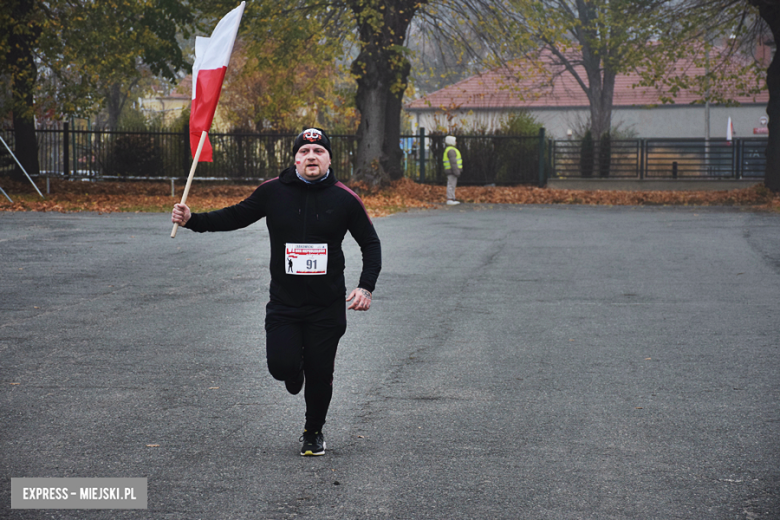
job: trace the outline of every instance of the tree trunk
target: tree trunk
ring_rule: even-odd
[[[119,117],[121,110],[120,104],[121,102],[121,86],[117,83],[113,83],[109,88],[108,96],[106,98],[108,117],[108,126],[109,130],[116,130],[118,126]]]
[[[114,82],[109,88],[107,99],[108,121],[108,126],[110,130],[118,130],[119,120],[125,103],[129,95],[129,91],[124,93],[122,91],[122,83]]]
[[[27,31],[13,32],[9,38],[8,60],[12,71],[12,109],[15,141],[14,152],[17,158],[29,175],[39,175],[38,148],[35,132],[34,109],[34,99],[33,95],[37,76],[37,67],[34,60],[33,47],[38,35],[37,27],[30,24]],[[24,20],[30,17],[34,6],[31,0],[17,2],[12,16],[17,20]],[[17,165],[12,175],[14,179],[22,181],[27,180],[24,174]]]
[[[398,88],[398,92],[390,91],[386,102],[385,133],[383,148],[383,154],[386,158],[383,166],[391,180],[398,180],[404,177],[403,160],[403,152],[400,147],[401,117],[403,106],[403,97],[412,65],[404,58],[397,72],[399,81],[402,87]]]
[[[586,93],[589,99],[590,117],[590,131],[595,144],[593,167],[602,176],[607,176],[609,172],[609,156],[609,136],[611,129],[611,121],[616,73],[608,68],[605,59],[609,54],[607,47],[599,43],[599,38],[593,28],[594,22],[597,16],[594,6],[583,0],[577,0],[579,19],[582,25],[578,32],[578,38],[582,46],[582,62],[588,82]],[[594,45],[602,45],[594,48]]]
[[[602,173],[606,170],[608,173],[609,166],[602,163],[608,155],[603,148],[609,145],[609,137],[611,126],[611,120],[613,99],[614,83],[614,73],[611,78],[611,84],[607,86],[609,73],[605,72],[603,81],[598,71],[599,77],[599,82],[598,87],[591,86],[591,94],[590,109],[591,125],[590,129],[594,142],[593,166],[595,171],[599,171],[601,176],[607,176]]]
[[[769,133],[766,154],[767,161],[764,184],[767,188],[776,193],[780,191],[780,59],[776,51],[767,72],[767,84],[769,92],[769,100],[766,111],[769,119],[768,126]],[[761,17],[768,25],[772,33],[776,46],[780,40],[780,2],[772,1],[751,0],[751,3],[758,6]]]
[[[352,70],[357,79],[356,105],[361,115],[361,120],[357,131],[358,143],[354,177],[365,182],[371,187],[376,187],[403,176],[402,161],[403,154],[400,148],[400,123],[403,96],[407,86],[408,77],[411,67],[402,50],[407,29],[416,11],[423,2],[416,0],[375,1],[355,0],[350,5],[358,20],[361,52],[352,65]]]
[[[361,119],[357,131],[357,137],[358,143],[354,176],[358,180],[365,182],[372,187],[380,186],[388,182],[389,178],[382,165],[387,163],[388,156],[384,154],[386,129],[388,86],[383,84],[383,76],[379,71],[376,63],[367,52],[363,51],[353,64],[353,71],[359,71],[357,82],[356,106],[361,115]]]
[[[17,116],[17,112],[14,111],[13,118],[15,147],[13,147],[14,153],[28,175],[39,175],[40,171],[40,167],[38,157],[38,145],[35,130],[35,124],[34,119],[31,115],[26,117],[22,116]],[[27,178],[17,164],[11,177],[15,180],[26,182]]]
[[[591,130],[595,139],[601,139],[605,134],[611,130],[611,120],[613,104],[615,78],[615,74],[605,69],[602,76],[602,71],[596,71],[596,74],[600,75],[600,81],[597,88],[591,87],[593,99],[590,105],[591,117]]]

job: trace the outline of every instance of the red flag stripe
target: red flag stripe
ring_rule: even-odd
[[[221,67],[217,69],[200,70],[197,77],[196,96],[191,105],[190,130],[191,150],[196,150],[200,139],[201,133],[210,129],[221,92],[221,88],[226,71],[226,67]],[[201,152],[200,162],[213,162],[211,145],[207,137]]]

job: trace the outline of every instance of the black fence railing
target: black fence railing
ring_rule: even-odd
[[[723,139],[651,139],[617,140],[589,143],[582,140],[557,140],[552,143],[552,170],[549,176],[559,178],[576,178],[599,177],[644,179],[667,178],[760,179],[765,175],[767,138],[737,138],[730,141]]]
[[[133,179],[165,179],[187,177],[192,161],[189,134],[182,132],[144,131],[71,130],[66,127],[36,130],[40,173],[44,176],[74,179],[83,178],[98,180]],[[275,176],[293,161],[292,148],[295,135],[271,134],[209,133],[209,138],[214,150],[213,162],[203,162],[198,165],[198,178],[221,180],[258,180]],[[334,168],[349,172],[356,145],[355,136],[333,136]],[[14,150],[13,131],[4,130],[0,134]],[[0,174],[13,168],[13,162],[0,160]]]
[[[538,136],[486,136],[457,136],[457,146],[462,155],[463,163],[462,173],[458,181],[458,185],[499,185],[540,184],[540,143],[545,139]],[[420,173],[418,165],[412,164],[411,168],[407,167],[407,175],[421,182],[440,184],[446,183],[443,162],[444,151],[446,147],[443,135],[433,135],[425,137],[426,157],[424,172]],[[419,135],[415,143],[420,143]]]
[[[40,174],[49,177],[99,179],[165,179],[186,177],[191,164],[189,135],[182,132],[142,131],[73,130],[64,125],[60,128],[37,129]],[[231,180],[259,180],[275,176],[293,161],[292,150],[295,134],[210,133],[209,138],[214,151],[213,162],[198,164],[198,179]],[[465,163],[459,184],[539,184],[539,136],[458,136],[458,145]],[[406,176],[422,182],[446,183],[442,160],[445,147],[443,135],[422,135],[402,135],[399,145],[403,155],[403,168]],[[353,176],[358,139],[353,135],[332,135],[333,166],[340,178],[349,179]],[[7,130],[0,133],[13,149],[13,132]],[[13,163],[0,163],[0,174],[13,168]]]
[[[588,143],[581,140],[546,140],[543,133],[537,136],[457,136],[464,166],[459,185],[543,185],[547,178],[578,178],[599,177],[643,179],[664,178],[762,179],[766,165],[766,138],[710,139],[638,139]],[[64,125],[60,128],[37,129],[40,175],[72,179],[166,179],[186,177],[191,165],[189,135],[182,132],[144,131],[73,130]],[[295,134],[210,133],[209,137],[214,149],[214,162],[199,164],[197,178],[202,180],[257,181],[276,176],[285,167],[293,163],[292,148]],[[417,135],[403,135],[400,140],[405,176],[420,182],[440,184],[446,183],[442,160],[445,147],[443,135],[425,135],[424,131]],[[333,167],[341,179],[350,180],[353,175],[358,142],[355,135],[332,135]],[[0,175],[11,172],[15,164],[2,146],[0,150]],[[0,136],[14,149],[13,131],[0,129]]]

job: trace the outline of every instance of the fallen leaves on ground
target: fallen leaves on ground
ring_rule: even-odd
[[[780,194],[774,194],[761,185],[748,188],[723,191],[638,191],[568,190],[520,186],[498,186],[492,187],[462,186],[457,188],[457,196],[462,202],[488,204],[565,204],[610,205],[733,206],[780,212]],[[169,212],[175,202],[180,201],[183,191],[183,182],[175,188],[175,197],[171,196],[170,182],[90,182],[51,180],[51,194],[45,194],[45,185],[41,180],[39,188],[46,196],[42,200],[29,183],[13,182],[8,179],[0,179],[0,185],[15,202],[11,203],[4,197],[0,197],[0,211],[36,211],[113,213],[118,212]],[[403,179],[382,190],[370,190],[358,183],[349,186],[360,194],[371,217],[379,217],[414,209],[429,209],[441,207],[445,200],[445,187],[416,183],[408,179]],[[235,204],[247,197],[254,191],[256,185],[233,185],[194,183],[188,196],[188,205],[195,211],[207,211]]]

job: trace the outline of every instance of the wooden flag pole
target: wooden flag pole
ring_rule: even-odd
[[[188,178],[182,197],[181,204],[186,204],[187,198],[199,159],[203,145],[207,136],[207,132],[203,131],[201,135]],[[175,238],[178,227],[178,223],[174,223],[170,238]]]

